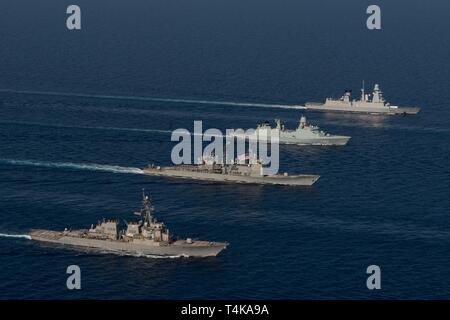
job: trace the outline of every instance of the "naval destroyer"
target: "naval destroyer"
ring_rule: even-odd
[[[95,227],[93,225],[88,229],[56,231],[36,229],[30,231],[29,236],[33,240],[76,247],[81,247],[94,249],[98,249],[103,251],[134,255],[179,256],[201,257],[216,256],[227,247],[227,243],[194,240],[190,238],[183,240],[173,240],[170,234],[164,223],[158,222],[154,216],[154,210],[149,197],[143,193],[142,207],[140,211],[133,213],[141,217],[139,221],[127,222],[127,228],[120,231],[118,227],[119,223],[116,219],[104,219],[98,223]]]
[[[269,140],[272,136],[277,136],[280,144],[290,144],[303,145],[342,146],[347,144],[351,137],[347,136],[332,135],[323,131],[317,126],[313,125],[306,121],[306,117],[302,116],[299,121],[298,127],[294,130],[287,129],[282,121],[278,119],[275,119],[276,127],[272,128],[270,124],[266,121],[258,125],[254,133],[250,136],[245,134],[243,129],[235,130],[231,136],[241,139],[253,139],[250,137],[255,137],[256,140],[265,139]]]
[[[258,161],[250,163],[249,158],[245,158],[244,163],[239,163],[235,161],[231,164],[224,164],[202,160],[197,164],[189,165],[185,164],[179,165],[162,167],[152,164],[143,169],[144,174],[158,176],[208,181],[215,182],[248,183],[253,184],[290,185],[291,186],[311,186],[321,177],[317,175],[289,175],[289,173],[268,175],[264,174],[264,169],[262,164]]]
[[[417,107],[401,107],[392,105],[385,101],[385,100],[378,84],[375,84],[372,95],[365,93],[364,84],[361,90],[361,96],[360,100],[352,100],[351,94],[351,90],[346,90],[343,96],[339,99],[327,98],[324,103],[309,102],[305,104],[307,110],[326,111],[351,112],[361,113],[376,114],[399,115],[410,115],[417,114],[421,109]]]

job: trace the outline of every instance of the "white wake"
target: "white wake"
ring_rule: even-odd
[[[77,170],[100,171],[104,172],[134,174],[143,174],[143,171],[141,169],[133,167],[127,167],[107,165],[97,164],[85,164],[81,163],[61,162],[48,162],[42,161],[24,160],[4,159],[0,159],[0,164],[12,165],[27,166],[32,166],[52,168],[74,169]]]
[[[4,89],[0,89],[0,92],[5,92],[21,94],[40,95],[61,96],[78,97],[89,98],[106,99],[129,100],[151,101],[158,102],[164,102],[186,104],[202,104],[213,105],[232,106],[247,107],[270,108],[295,109],[306,109],[306,106],[296,105],[276,104],[243,102],[225,101],[190,99],[165,98],[138,96],[107,95],[97,94],[72,93],[62,92],[40,91],[22,90]]]
[[[28,235],[11,234],[8,234],[0,233],[0,237],[9,238],[19,238],[31,240],[31,237]]]

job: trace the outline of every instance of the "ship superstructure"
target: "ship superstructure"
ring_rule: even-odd
[[[375,84],[372,94],[365,93],[364,84],[361,90],[361,96],[359,100],[352,100],[351,90],[346,90],[344,94],[340,99],[326,98],[325,103],[308,102],[305,105],[308,110],[326,111],[352,112],[373,114],[404,115],[417,114],[421,109],[417,107],[401,107],[392,105],[385,100],[379,85]]]
[[[336,145],[341,146],[347,144],[351,137],[345,136],[333,135],[323,131],[318,127],[307,122],[306,117],[301,116],[296,129],[292,130],[286,128],[284,123],[279,119],[275,119],[276,127],[272,127],[269,122],[266,121],[259,124],[255,130],[251,135],[248,134],[242,129],[235,130],[232,136],[241,139],[247,139],[266,140],[270,141],[271,137],[277,137],[278,143],[283,144],[310,145]]]

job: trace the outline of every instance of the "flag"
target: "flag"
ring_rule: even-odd
[[[240,155],[236,158],[240,161],[242,161],[249,160],[249,156],[246,154],[242,154]]]

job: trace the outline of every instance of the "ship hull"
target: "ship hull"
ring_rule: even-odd
[[[148,255],[155,256],[167,256],[176,257],[180,256],[193,257],[206,257],[217,256],[221,251],[227,247],[226,243],[199,241],[194,241],[190,245],[183,240],[179,240],[169,244],[161,245],[137,244],[132,242],[128,242],[116,240],[103,240],[87,238],[83,238],[68,236],[61,232],[46,230],[32,230],[29,234],[32,240],[48,243],[63,245],[69,247],[94,249],[114,253],[142,256]]]
[[[299,145],[304,146],[343,146],[347,144],[351,137],[347,136],[336,136],[332,135],[319,137],[299,137],[292,134],[286,134],[284,137],[281,133],[278,139],[279,144]],[[233,136],[239,139],[247,139],[246,135],[235,135]]]
[[[296,138],[291,139],[285,138],[287,139],[280,139],[280,144],[291,144],[305,146],[346,146],[351,137],[343,136],[331,136],[329,137],[318,138],[304,139],[294,139]]]
[[[311,186],[321,177],[317,175],[305,175],[285,176],[281,175],[273,176],[246,176],[226,174],[206,173],[201,172],[177,170],[162,168],[159,169],[155,168],[147,168],[143,170],[144,174],[148,175],[169,177],[174,178],[198,180],[204,181],[217,182],[242,183],[253,184],[276,185],[301,186]]]
[[[331,106],[320,103],[313,102],[309,102],[305,104],[307,109],[312,111],[333,112],[356,113],[374,114],[395,115],[413,115],[417,114],[420,110],[420,108],[414,107],[398,107],[394,108],[390,107],[382,107],[360,106],[346,106],[348,105]]]

